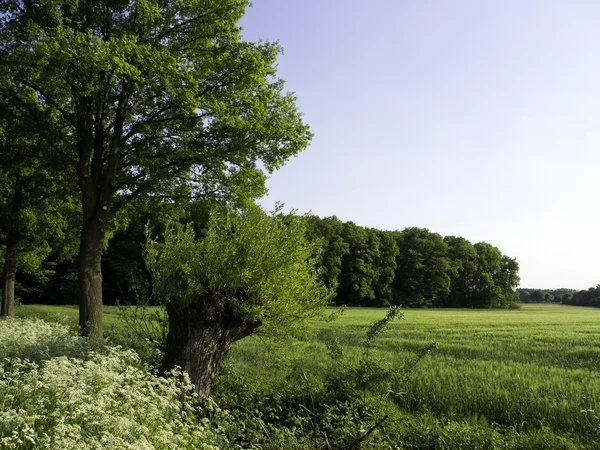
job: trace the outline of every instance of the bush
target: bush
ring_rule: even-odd
[[[203,414],[189,394],[191,387],[187,375],[177,370],[161,378],[151,374],[133,351],[107,345],[100,347],[93,346],[87,339],[72,335],[66,327],[37,320],[5,319],[0,322],[0,448],[15,449],[41,448],[82,449],[122,449],[126,448],[147,449],[186,449],[191,448],[214,449],[225,443],[222,436],[212,427],[207,419],[197,419]]]

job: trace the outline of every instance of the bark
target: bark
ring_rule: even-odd
[[[15,173],[14,189],[14,193],[12,197],[11,213],[12,221],[5,230],[6,236],[6,246],[5,261],[3,273],[3,280],[2,301],[0,315],[3,316],[14,317],[14,301],[15,279],[17,267],[17,260],[18,246],[20,237],[19,230],[19,225],[17,221],[17,217],[23,205],[24,182],[19,170]]]
[[[78,276],[80,307],[79,312],[79,325],[81,334],[100,341],[102,337],[102,282],[101,261],[104,239],[104,229],[97,219],[89,221],[85,221],[83,225],[78,257]]]
[[[14,300],[15,278],[17,266],[17,258],[18,240],[9,237],[6,246],[5,261],[3,275],[3,288],[2,295],[1,316],[14,317]]]
[[[166,307],[169,320],[169,332],[167,336],[166,350],[162,370],[167,371],[179,366],[188,373],[193,384],[200,401],[206,399],[212,390],[221,366],[227,357],[234,342],[251,334],[261,323],[245,321],[236,316],[232,309],[226,302],[222,302],[218,294],[207,295],[211,301],[205,298],[196,302],[183,304],[174,302],[168,303]]]
[[[105,148],[106,129],[103,117],[100,113],[102,104],[98,98],[80,97],[78,101],[77,125],[79,137],[77,174],[82,196],[83,223],[78,258],[78,277],[80,306],[79,311],[79,325],[81,334],[99,341],[102,337],[102,284],[101,261],[105,235],[105,225],[111,214],[111,206],[116,190],[113,184],[116,175],[119,150],[121,145],[124,118],[123,110],[126,100],[125,95],[121,93],[113,126],[112,144],[109,149]]]

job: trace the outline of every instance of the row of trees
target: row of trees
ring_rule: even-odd
[[[307,238],[317,246],[320,276],[323,284],[334,291],[334,302],[339,305],[374,306],[400,305],[410,307],[473,307],[477,308],[506,307],[518,298],[514,288],[518,282],[518,264],[514,259],[502,254],[498,248],[486,243],[471,244],[467,239],[453,236],[443,237],[426,229],[412,227],[399,231],[386,231],[358,226],[351,222],[343,222],[335,217],[322,218],[309,216],[304,218]],[[156,233],[161,235],[168,220],[191,224],[198,231],[206,226],[212,202],[207,201],[179,202],[150,201],[138,206],[138,214],[130,218],[125,226],[114,233],[104,253],[102,268],[105,278],[103,285],[103,296],[107,304],[123,303],[134,304],[138,296],[151,281],[142,256],[146,225],[150,225]],[[76,268],[73,262],[65,258],[64,247],[58,247],[39,266],[26,268],[18,283],[22,301],[38,303],[75,303],[77,299]]]
[[[561,303],[565,305],[583,306],[600,307],[600,285],[584,290],[577,291],[573,289],[560,288],[551,290],[547,289],[527,289],[523,288],[517,289],[519,294],[519,298],[522,303]]]
[[[335,217],[321,218],[309,217],[309,238],[322,241],[323,279],[326,285],[336,289],[335,303],[359,306],[376,306],[399,305],[410,307],[504,307],[517,299],[515,289],[519,281],[517,260],[502,254],[499,249],[485,242],[471,244],[466,238],[451,236],[444,237],[426,229],[413,227],[398,231],[386,231],[358,226],[351,222],[343,222]]]
[[[563,295],[561,300],[563,304],[570,305],[579,306],[583,306],[600,307],[600,285],[585,290],[577,291],[567,295]]]
[[[566,299],[570,299],[575,290],[566,288],[552,289],[539,289],[519,288],[517,290],[521,303],[563,303]]]

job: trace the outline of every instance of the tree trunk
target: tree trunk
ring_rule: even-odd
[[[78,276],[80,306],[79,311],[79,325],[81,334],[97,341],[102,340],[102,282],[101,261],[104,239],[104,227],[96,220],[84,221],[78,257]]]
[[[9,236],[7,240],[3,276],[3,286],[1,312],[0,316],[14,317],[14,300],[15,278],[17,266],[17,261],[18,241],[15,239]]]
[[[206,399],[212,390],[221,366],[227,357],[234,342],[251,334],[261,324],[257,322],[249,322],[236,317],[233,311],[225,301],[220,301],[218,294],[210,294],[211,301],[203,302],[207,299],[200,299],[196,302],[188,303],[171,302],[167,304],[166,308],[169,320],[169,332],[167,337],[166,350],[162,370],[167,371],[179,366],[189,374],[192,383],[200,401]]]

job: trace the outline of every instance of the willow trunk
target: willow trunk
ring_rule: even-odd
[[[169,322],[169,330],[167,338],[165,355],[162,370],[167,371],[179,366],[187,372],[200,401],[204,400],[212,391],[221,366],[228,356],[233,342],[250,335],[261,323],[244,321],[236,316],[232,308],[227,305],[217,307],[214,302],[208,306],[203,302],[184,303],[172,302],[166,305]]]

